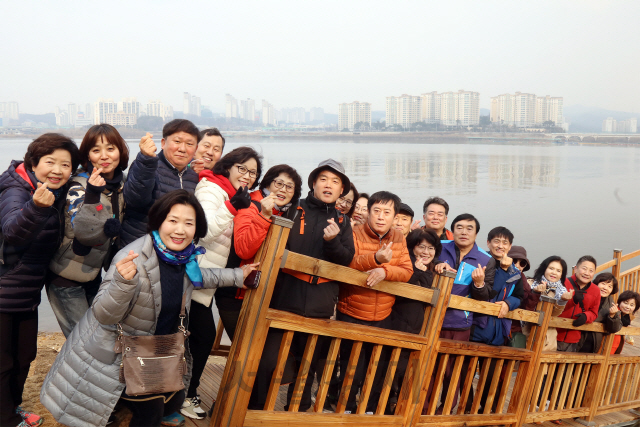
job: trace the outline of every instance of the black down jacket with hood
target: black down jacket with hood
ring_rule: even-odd
[[[66,197],[67,184],[52,207],[37,207],[33,201],[32,196],[37,184],[33,177],[25,171],[22,161],[13,160],[9,168],[0,177],[0,223],[2,231],[4,264],[0,266],[0,312],[9,313],[35,311],[41,300],[41,292],[50,261],[61,242],[64,223],[63,210]]]

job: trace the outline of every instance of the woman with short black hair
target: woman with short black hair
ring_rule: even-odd
[[[38,308],[46,271],[50,261],[61,242],[64,219],[62,214],[70,177],[79,164],[78,148],[71,139],[61,134],[47,133],[37,138],[29,145],[23,161],[13,160],[10,166],[0,177],[0,227],[2,233],[0,276],[0,369],[3,373],[0,377],[0,426],[21,426],[36,425],[41,422],[41,418],[20,408],[24,386],[31,362],[35,359],[37,350]]]
[[[177,411],[184,402],[185,390],[156,394],[128,395],[120,378],[122,354],[114,350],[118,333],[117,324],[126,336],[167,336],[192,327],[190,302],[193,290],[199,288],[214,288],[228,286],[242,288],[244,278],[257,266],[253,263],[237,269],[200,268],[195,257],[203,252],[203,248],[195,246],[207,231],[206,215],[196,197],[185,190],[176,190],[166,194],[156,201],[149,211],[148,233],[127,246],[116,255],[101,285],[91,309],[86,312],[63,346],[42,386],[40,397],[43,404],[59,422],[69,426],[104,426],[120,396],[133,413],[129,426],[160,426],[163,416]],[[184,356],[186,364],[182,382],[187,383],[191,374],[191,357],[189,346],[185,346]],[[183,297],[189,321],[185,323],[181,317]],[[123,379],[127,381],[127,370]]]

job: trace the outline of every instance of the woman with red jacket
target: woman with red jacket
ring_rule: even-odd
[[[265,239],[274,215],[293,219],[297,213],[298,202],[301,194],[302,180],[295,169],[285,164],[272,166],[266,173],[257,190],[250,194],[252,202],[249,208],[239,211],[234,220],[233,233],[233,242],[227,265],[237,267],[250,263]],[[245,293],[232,290],[219,291],[216,294],[216,302],[221,319],[228,336],[233,340],[235,329]]]

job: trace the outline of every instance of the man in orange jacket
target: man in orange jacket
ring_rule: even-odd
[[[340,284],[339,300],[337,306],[337,320],[369,326],[387,328],[386,320],[390,314],[396,296],[372,289],[383,280],[405,282],[410,279],[413,269],[404,237],[401,231],[391,226],[401,204],[399,196],[389,192],[383,191],[372,194],[368,203],[369,218],[365,224],[356,225],[353,230],[355,254],[349,267],[370,273],[364,286]],[[346,411],[356,411],[355,399],[357,392],[363,381],[373,345],[364,343],[346,407]],[[344,342],[340,349],[341,372],[346,372],[353,342]],[[372,390],[369,402],[376,402],[380,390]]]

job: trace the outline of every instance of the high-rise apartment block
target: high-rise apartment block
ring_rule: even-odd
[[[113,113],[107,113],[105,118],[106,118],[105,122],[113,126],[135,126],[137,123],[137,116],[132,113],[128,113],[121,111]]]
[[[341,130],[346,129],[353,130],[356,123],[365,123],[371,126],[371,104],[369,103],[355,101],[351,103],[343,103],[338,105],[338,129]]]
[[[631,118],[624,120],[618,121],[611,117],[603,120],[602,131],[606,133],[637,133],[637,118]]]
[[[250,121],[255,121],[255,100],[251,99],[247,99],[245,100],[241,100],[240,103],[239,118]]]
[[[78,114],[78,108],[77,104],[73,103],[69,103],[68,106],[67,113],[68,111],[68,121],[70,126],[75,126],[75,124]]]
[[[238,105],[237,100],[231,95],[226,93],[225,98],[225,115],[227,119],[232,118],[238,118]]]
[[[490,111],[490,120],[495,123],[519,127],[528,127],[551,121],[557,126],[561,126],[564,124],[563,111],[563,98],[546,96],[544,97],[538,97],[534,94],[517,92],[514,94],[503,94],[491,98]]]
[[[269,103],[264,99],[262,102],[262,121],[263,125],[268,126],[274,126],[277,124],[276,113],[274,106]]]
[[[192,115],[200,117],[201,115],[201,101],[200,97],[189,95],[191,94],[187,92],[183,92],[183,115]]]
[[[84,119],[86,120],[90,120],[92,125],[95,124],[94,119],[95,121],[94,114],[94,108],[93,104],[89,103],[86,103],[84,113]]]
[[[458,92],[449,92],[439,93],[435,92],[424,93],[420,96],[403,95],[399,97],[387,97],[386,110],[386,125],[400,125],[407,128],[417,122],[422,121],[426,123],[441,124],[448,126],[467,126],[479,124],[479,92],[459,90]]]
[[[17,102],[0,102],[0,120],[4,123],[5,127],[11,120],[15,121],[19,121],[19,106]]]
[[[123,98],[121,102],[118,103],[118,110],[128,114],[133,114],[139,117],[141,112],[141,108],[140,104],[135,97],[131,97],[127,98]]]
[[[147,103],[146,112],[148,116],[153,116],[162,118],[165,121],[169,121],[173,119],[173,107],[168,105],[164,105],[160,100],[152,100]]]
[[[63,110],[56,106],[54,110],[54,113],[56,122],[56,126],[63,127],[69,126],[69,116],[67,111]]]
[[[312,107],[310,110],[310,121],[324,121],[324,112],[323,108],[316,107]]]
[[[281,120],[287,123],[302,124],[306,122],[306,113],[304,108],[300,107],[296,107],[292,108],[283,108],[280,110]]]
[[[104,123],[108,123],[107,118],[107,114],[112,114],[117,112],[117,103],[112,100],[111,98],[107,99],[103,98],[99,98],[97,102],[94,105],[94,123],[97,124]]]
[[[404,127],[409,127],[413,124],[421,120],[421,97],[404,94],[396,98],[392,96],[386,98],[386,116],[387,125],[393,125],[398,124]]]

